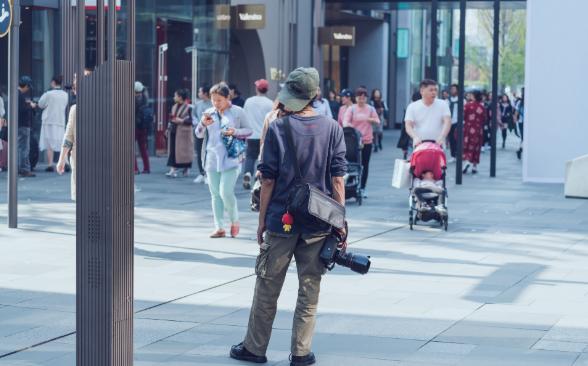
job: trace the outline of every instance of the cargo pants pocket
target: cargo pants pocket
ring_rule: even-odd
[[[262,243],[260,247],[260,254],[257,256],[255,268],[255,272],[257,276],[263,278],[267,278],[268,260],[270,250],[270,246],[267,242]]]

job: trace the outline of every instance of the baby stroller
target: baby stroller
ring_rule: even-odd
[[[363,147],[360,132],[351,127],[344,127],[344,135],[346,147],[347,173],[344,178],[345,182],[345,192],[346,198],[355,198],[358,205],[362,206],[363,193],[361,186],[361,177],[363,172],[363,168],[361,164],[362,158],[362,149]]]
[[[410,161],[411,173],[412,175],[409,202],[409,221],[410,229],[420,221],[427,222],[435,219],[447,232],[448,226],[448,220],[447,199],[448,195],[446,187],[446,158],[442,147],[431,141],[426,141],[415,148]]]

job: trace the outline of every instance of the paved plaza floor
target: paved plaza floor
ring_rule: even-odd
[[[360,208],[351,199],[348,210],[351,234],[351,251],[370,255],[373,263],[369,275],[361,276],[341,267],[324,276],[313,348],[321,366],[399,366],[588,366],[588,200],[564,199],[562,185],[522,184],[520,163],[515,156],[516,142],[512,140],[506,150],[498,150],[498,178],[488,178],[489,153],[484,154],[478,176],[465,175],[463,186],[454,185],[454,165],[449,168],[449,232],[432,225],[417,226],[413,232],[408,229],[407,191],[390,188],[394,159],[401,155],[396,146],[397,132],[387,132],[383,152],[374,154],[368,183],[369,197]],[[248,210],[248,193],[237,186],[243,234],[237,239],[208,239],[212,221],[208,187],[192,183],[192,179],[165,179],[163,159],[156,159],[154,174],[137,176],[135,236],[135,365],[241,365],[227,356],[230,346],[243,340],[255,279],[253,269],[258,248],[254,240],[257,216]],[[0,175],[0,365],[74,366],[75,362],[75,205],[69,201],[69,178],[42,172],[34,179],[20,180],[20,229],[6,229],[6,173]],[[268,357],[270,365],[288,365],[290,332],[297,291],[297,279],[292,265],[281,297]]]

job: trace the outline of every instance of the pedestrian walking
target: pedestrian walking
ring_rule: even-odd
[[[198,124],[201,119],[203,114],[207,109],[212,108],[212,102],[210,99],[210,85],[206,83],[200,86],[198,90],[198,101],[194,104],[192,116],[193,118],[194,132]],[[201,156],[203,145],[203,139],[195,136],[195,148],[196,160],[198,167],[198,171],[199,173],[193,182],[198,184],[202,183],[206,183],[206,174],[202,162],[202,156]]]
[[[491,107],[492,105],[492,92],[486,93],[484,90],[482,93],[482,103],[487,113],[486,118],[483,129],[483,139],[482,152],[485,152],[486,150],[491,148],[491,141],[493,112]]]
[[[177,178],[179,168],[185,178],[189,175],[189,170],[192,166],[192,162],[194,157],[194,143],[192,129],[192,108],[189,102],[189,94],[187,90],[183,89],[179,89],[174,94],[174,100],[175,104],[172,108],[167,132],[168,136],[168,160],[167,165],[170,169],[166,176],[173,178]]]
[[[252,131],[251,136],[247,138],[247,146],[246,157],[243,180],[243,187],[248,190],[251,189],[251,181],[255,176],[256,168],[256,163],[260,154],[260,140],[266,115],[273,109],[273,101],[266,96],[269,89],[269,83],[264,79],[260,79],[255,82],[256,96],[251,97],[246,100],[244,107],[245,112]]]
[[[331,118],[333,117],[333,115],[328,101],[322,97],[322,92],[320,87],[317,87],[317,94],[315,99],[313,103],[313,107],[315,111],[317,114],[327,116]]]
[[[139,150],[140,155],[142,159],[143,167],[142,174],[150,174],[150,165],[148,149],[148,138],[149,132],[153,125],[154,119],[153,110],[149,104],[149,100],[147,90],[141,82],[137,81],[135,85],[135,140]],[[134,167],[135,174],[139,174],[139,169],[136,155]]]
[[[384,125],[386,124],[388,110],[385,103],[382,98],[382,95],[380,89],[374,89],[371,94],[370,103],[375,109],[380,119],[380,123],[373,123],[372,125],[374,132],[374,152],[379,152],[377,151],[382,150],[383,132]]]
[[[40,151],[46,151],[47,161],[48,165],[45,171],[50,172],[55,171],[54,162],[54,152],[60,152],[65,128],[66,111],[69,103],[69,96],[62,88],[62,76],[55,76],[51,81],[50,90],[44,93],[38,101],[38,108],[42,109],[42,124],[40,136],[39,147]]]
[[[311,349],[322,275],[327,271],[318,257],[329,231],[329,227],[308,226],[297,222],[291,228],[282,223],[288,197],[296,181],[295,161],[299,162],[299,167],[305,178],[305,182],[330,195],[341,204],[345,204],[345,191],[343,177],[346,173],[345,148],[343,132],[336,122],[327,116],[317,114],[312,105],[319,81],[318,72],[313,68],[298,68],[290,73],[278,97],[287,116],[270,124],[264,144],[262,163],[259,168],[262,175],[262,182],[258,234],[260,250],[255,269],[257,277],[247,331],[244,340],[230,349],[230,356],[235,359],[258,363],[267,363],[266,354],[277,309],[277,303],[292,257],[296,260],[299,282],[298,297],[292,329],[290,366],[313,365],[317,360]],[[289,144],[286,140],[287,132],[292,137]]]
[[[412,143],[411,138],[406,131],[406,116],[407,108],[404,112],[404,117],[401,124],[401,131],[399,139],[397,144],[397,148],[401,149],[403,152],[403,159],[406,160],[408,159],[408,154],[410,147],[411,149]],[[416,91],[411,98],[411,103],[422,99],[420,92]]]
[[[442,94],[441,99],[447,101],[449,100],[450,96],[450,92],[448,90],[444,89],[442,92]]]
[[[524,102],[525,96],[525,88],[522,88],[521,93],[521,97],[517,102],[515,106],[515,119],[517,123],[520,137],[520,146],[516,153],[519,160],[521,160],[522,156],[523,148],[524,133],[525,111],[525,106]]]
[[[407,109],[405,118],[406,132],[412,139],[414,147],[425,141],[431,141],[443,146],[451,128],[451,113],[447,102],[437,98],[438,92],[438,85],[435,80],[425,79],[420,84],[420,92],[422,99],[411,103]]]
[[[483,97],[481,92],[475,91],[473,95],[474,100],[467,103],[464,108],[464,138],[463,159],[466,163],[462,173],[467,174],[471,166],[473,175],[477,173],[477,167],[480,162],[480,155],[482,147],[484,143],[484,126],[487,119],[488,113],[483,103]]]
[[[329,90],[328,98],[329,106],[331,110],[332,114],[333,117],[338,116],[341,105],[341,104],[337,99],[338,94],[337,93],[334,89]]]
[[[337,116],[338,116],[337,120],[340,126],[343,126],[344,119],[346,111],[353,105],[353,98],[354,96],[352,91],[348,89],[343,89],[340,94],[341,100],[342,103]]]
[[[30,151],[30,147],[31,131],[33,119],[33,113],[37,105],[31,100],[30,95],[32,87],[32,79],[27,76],[22,76],[19,81],[18,93],[18,113],[19,117],[18,126],[18,163],[19,175],[22,177],[35,177],[35,174],[31,172]]]
[[[501,127],[502,145],[502,149],[505,149],[505,147],[507,136],[507,132],[516,129],[514,119],[514,109],[512,105],[509,97],[504,93],[501,97],[500,104],[499,104],[501,120],[502,122]]]
[[[212,201],[215,229],[209,237],[214,238],[221,238],[226,236],[224,221],[224,213],[227,212],[231,223],[230,230],[231,237],[236,237],[240,231],[237,201],[234,191],[242,160],[242,154],[234,155],[233,147],[227,145],[235,143],[235,139],[244,139],[252,134],[247,116],[242,108],[231,103],[229,87],[224,83],[219,83],[212,87],[210,91],[213,107],[205,111],[196,129],[197,136],[204,139],[203,148],[203,164],[207,175]],[[228,154],[231,148],[231,155]]]
[[[448,162],[451,163],[456,161],[457,153],[457,132],[458,120],[459,92],[459,88],[457,84],[452,84],[450,88],[448,102],[451,115],[451,128],[447,140],[450,150],[451,157]]]
[[[245,103],[245,99],[242,97],[241,93],[238,88],[236,84],[229,84],[231,103],[242,108],[243,108]]]
[[[73,98],[73,103],[70,108],[65,133],[63,137],[62,147],[60,153],[59,159],[56,168],[57,173],[61,175],[65,172],[67,160],[69,156],[69,165],[71,166],[70,187],[70,197],[72,201],[76,201],[76,159],[77,141],[76,137],[77,111],[77,105],[75,104],[76,98]],[[72,85],[72,91],[73,97],[77,95],[76,89],[77,83],[77,77],[74,73],[74,79]]]
[[[364,195],[363,199],[368,197],[366,188],[369,172],[369,165],[373,148],[374,137],[373,124],[381,124],[380,119],[374,107],[368,104],[368,90],[362,87],[360,87],[355,90],[356,103],[346,110],[344,118],[343,127],[353,127],[361,133],[363,146],[362,153],[362,166],[363,168],[361,180],[361,187]]]

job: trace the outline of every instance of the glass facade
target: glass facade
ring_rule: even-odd
[[[230,34],[228,29],[218,29],[215,25],[215,6],[229,4],[229,0],[143,0],[136,2],[136,80],[141,82],[146,88],[153,106],[156,118],[156,127],[151,136],[152,149],[162,154],[166,153],[166,144],[165,133],[169,112],[173,103],[174,92],[179,89],[187,89],[192,94],[196,94],[197,86],[205,83],[209,85],[227,79],[229,66],[229,40]],[[127,49],[127,21],[129,0],[123,0],[117,16],[117,57],[125,60]],[[96,12],[88,12],[86,65],[91,67],[96,64]]]

